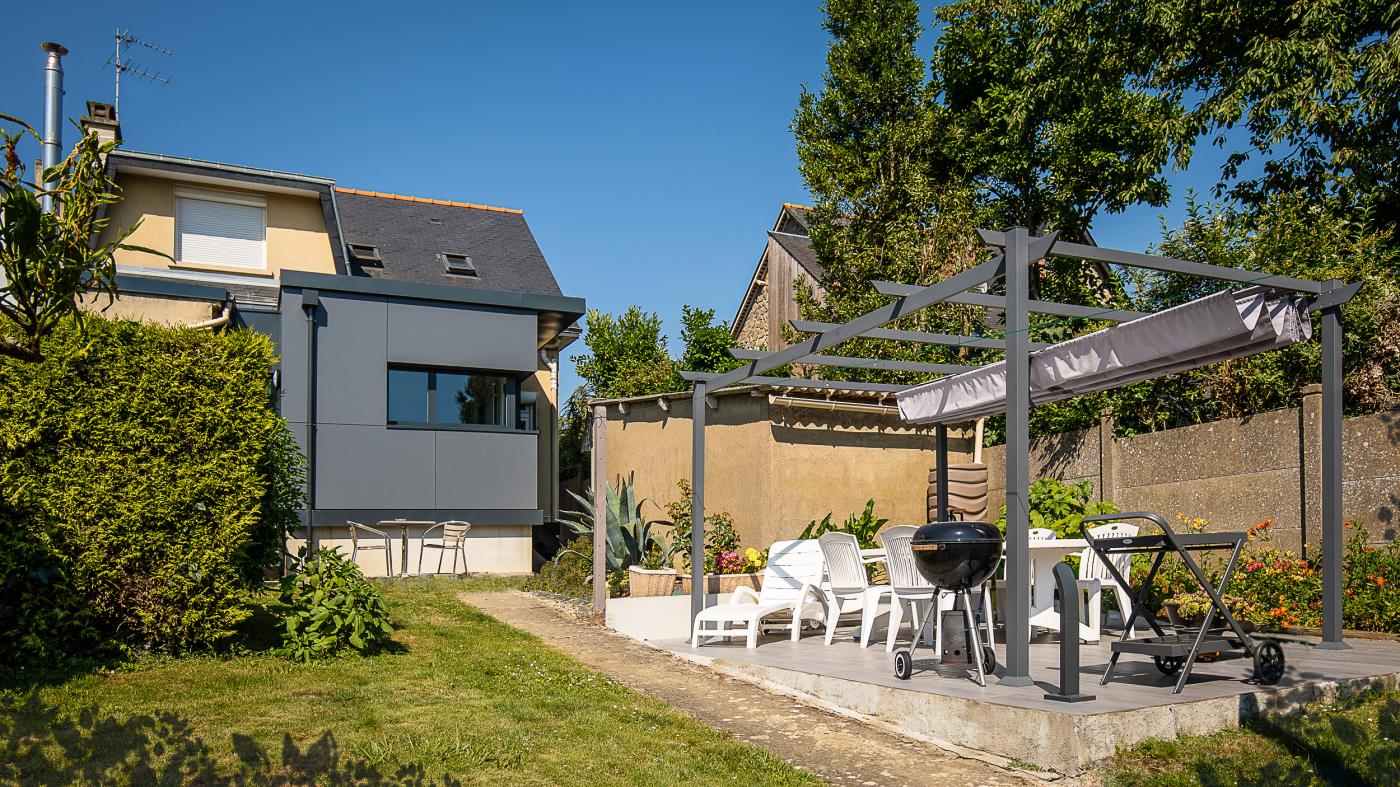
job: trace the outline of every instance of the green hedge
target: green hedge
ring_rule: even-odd
[[[270,381],[276,354],[269,338],[242,329],[221,334],[88,317],[81,332],[69,323],[46,344],[46,360],[36,364],[0,359],[0,571],[6,603],[0,605],[0,661],[113,646],[176,650],[203,647],[226,639],[248,614],[242,596],[279,557],[284,532],[296,523],[303,463],[284,421],[274,411]]]

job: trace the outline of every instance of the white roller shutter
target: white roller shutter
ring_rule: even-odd
[[[265,203],[258,198],[181,190],[176,191],[177,208],[176,257],[179,263],[217,265],[263,269],[266,263],[265,239],[266,233]]]

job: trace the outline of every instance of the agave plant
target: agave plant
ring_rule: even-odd
[[[639,499],[635,494],[633,474],[629,474],[626,479],[619,477],[615,486],[611,484],[606,485],[605,518],[607,528],[605,552],[607,571],[611,572],[634,565],[642,565],[649,554],[659,553],[669,556],[669,543],[663,534],[653,531],[653,525],[668,523],[656,520],[646,520],[642,512],[645,504],[658,505],[649,499]],[[595,518],[595,503],[593,491],[589,489],[584,496],[570,491],[581,510],[564,512],[563,522],[575,535],[589,535],[593,533]]]

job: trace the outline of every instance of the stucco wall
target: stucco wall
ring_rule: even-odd
[[[271,279],[283,268],[325,273],[335,273],[329,237],[319,197],[221,188],[141,175],[120,174],[117,181],[122,191],[123,199],[109,208],[110,224],[103,240],[110,240],[110,233],[140,222],[140,227],[126,240],[129,244],[144,246],[173,256],[175,251],[175,188],[180,187],[202,190],[255,195],[266,199],[267,237],[267,267],[261,273]],[[143,252],[121,250],[114,255],[118,264],[162,268],[195,269],[256,275],[260,272],[238,267],[177,265],[164,258]]]
[[[1109,499],[1123,509],[1153,511],[1169,518],[1179,513],[1207,518],[1215,528],[1243,528],[1272,516],[1277,541],[1293,549],[1320,541],[1320,397],[1309,393],[1300,407],[1125,438],[1113,437],[1111,420],[1097,428],[1032,442],[1031,477],[1051,476],[1065,480],[1089,479],[1094,485],[1097,497]],[[1400,508],[1400,409],[1345,419],[1343,431],[1343,518],[1364,525],[1374,538],[1395,538]],[[991,515],[998,511],[1005,500],[1004,445],[984,450],[989,473]]]
[[[732,514],[743,545],[759,548],[798,535],[809,522],[833,511],[836,521],[863,509],[867,499],[875,499],[877,513],[895,524],[925,523],[928,474],[935,461],[931,431],[904,427],[895,416],[833,412],[770,405],[766,394],[756,396],[746,392],[719,396],[707,416],[706,509],[711,513],[726,511]],[[627,403],[625,414],[617,404],[608,406],[605,453],[608,479],[633,473],[638,495],[662,503],[678,498],[677,481],[691,476],[691,404],[688,398],[669,401],[669,413],[654,400]],[[952,441],[952,462],[967,461],[969,444],[959,432]],[[648,516],[665,516],[659,510],[648,506]]]
[[[111,319],[128,319],[174,326],[187,326],[208,320],[219,315],[222,304],[204,300],[196,300],[158,295],[119,293],[116,299],[110,302],[106,296],[97,296],[83,303],[84,310]]]

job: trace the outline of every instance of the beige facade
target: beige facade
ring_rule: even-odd
[[[109,302],[107,296],[98,296],[84,304],[86,310],[110,319],[125,319],[149,322],[172,326],[190,326],[205,322],[220,316],[224,304],[219,303],[160,295],[125,293],[119,292],[117,297]]]
[[[331,242],[319,196],[309,193],[297,194],[210,185],[144,174],[118,173],[116,180],[122,191],[122,201],[108,208],[110,220],[104,242],[118,229],[141,223],[126,243],[146,247],[176,257],[176,190],[189,190],[190,194],[231,195],[251,197],[265,202],[266,228],[266,265],[261,269],[213,265],[192,261],[176,261],[139,251],[119,250],[115,256],[117,265],[236,274],[273,280],[282,268],[324,273],[336,273]]]
[[[756,388],[721,393],[712,397],[716,405],[707,416],[706,508],[709,513],[730,512],[744,547],[764,548],[775,541],[797,537],[809,522],[831,513],[837,522],[863,509],[868,499],[875,499],[877,514],[896,524],[924,524],[929,472],[935,461],[932,430],[902,425],[896,413],[857,413],[787,406],[769,400],[782,391]],[[633,474],[638,495],[661,504],[678,498],[677,482],[691,475],[691,399],[689,393],[608,404],[605,452],[608,479]],[[958,431],[951,441],[951,462],[968,461],[971,441]],[[791,392],[786,396],[821,404],[821,397]],[[659,518],[665,513],[648,505],[646,515]]]

